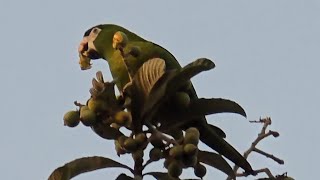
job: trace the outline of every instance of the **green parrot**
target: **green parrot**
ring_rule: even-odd
[[[162,58],[165,62],[166,70],[175,69],[180,69],[181,67],[175,57],[168,51],[164,48],[154,43],[144,39],[132,32],[120,26],[112,24],[104,24],[95,26],[86,31],[78,49],[80,58],[79,64],[82,70],[91,68],[90,60],[98,59],[102,58],[108,62],[110,70],[116,85],[120,92],[122,92],[126,84],[130,81],[132,77],[142,65],[145,62],[153,58]],[[204,143],[242,168],[249,174],[253,171],[250,165],[244,157],[227,142],[223,139],[225,135],[221,129],[212,125],[207,123],[207,122],[204,116],[203,118],[194,120],[184,127],[180,128],[186,129],[189,127],[196,127],[200,132],[200,140]],[[198,98],[194,89],[193,86],[188,93],[191,99]],[[131,55],[126,56],[126,62],[123,58],[124,54],[128,54],[135,49],[139,50],[136,52],[132,52]],[[118,48],[117,45],[123,43],[123,49]],[[118,44],[113,43],[117,40]],[[137,52],[139,55],[135,56]]]

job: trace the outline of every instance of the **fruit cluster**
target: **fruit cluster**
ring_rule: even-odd
[[[199,133],[198,129],[191,127],[185,131],[185,134],[183,138],[176,142],[178,143],[171,147],[166,151],[165,158],[164,166],[168,169],[168,174],[172,177],[177,178],[181,175],[183,168],[193,167],[194,168],[194,172],[196,176],[201,178],[206,174],[206,170],[205,166],[200,163],[199,163],[197,155],[198,155],[198,147],[200,133]]]

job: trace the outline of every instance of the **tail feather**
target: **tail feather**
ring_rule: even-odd
[[[251,173],[253,171],[251,166],[247,160],[234,148],[227,142],[210,128],[211,127],[206,124],[202,123],[199,123],[198,128],[200,132],[200,140],[207,145],[225,157],[233,162],[238,166],[244,169],[247,173]]]

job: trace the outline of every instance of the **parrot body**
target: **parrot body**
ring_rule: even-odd
[[[130,82],[130,73],[133,74],[141,67],[143,63],[153,58],[160,58],[164,60],[166,65],[166,70],[175,69],[180,69],[181,67],[178,62],[172,54],[161,46],[146,40],[120,26],[109,24],[95,26],[84,33],[84,38],[89,37],[86,41],[88,45],[79,49],[80,55],[84,51],[88,51],[87,58],[94,59],[103,58],[108,62],[111,73],[120,92],[121,92],[127,83]],[[224,134],[222,130],[207,123],[207,122],[204,116],[203,118],[194,120],[180,128],[185,129],[189,127],[196,127],[200,132],[200,140],[219,153],[223,155],[248,172],[252,172],[252,169],[249,163],[244,159],[242,155],[223,139]],[[137,57],[130,56],[126,57],[126,64],[121,52],[113,47],[113,36],[118,30],[126,34],[129,40],[123,51],[128,52],[133,47],[139,47],[141,54]],[[191,99],[197,98],[196,92],[192,86],[187,93],[188,93]],[[93,36],[94,38],[90,39],[90,37],[95,30],[97,34]]]

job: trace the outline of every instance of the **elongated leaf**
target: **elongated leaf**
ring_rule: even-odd
[[[95,157],[88,157],[77,159],[68,163],[63,166],[58,168],[52,172],[53,173],[49,176],[48,180],[68,180],[80,174],[100,169],[107,168],[115,167],[118,168],[124,168],[130,170],[133,174],[133,170],[129,167],[125,165],[111,159],[103,157],[93,156]]]
[[[227,162],[221,155],[211,152],[203,151],[199,150],[198,155],[198,159],[199,161],[215,168],[223,172],[229,176],[233,178],[235,177],[235,174],[233,170]]]
[[[118,180],[133,180],[133,178],[129,176],[126,176],[128,175],[121,173],[123,174],[121,174],[115,179]]]
[[[213,98],[209,99],[201,98],[199,99],[195,99],[191,101],[190,105],[186,111],[188,111],[188,116],[197,117],[201,117],[205,115],[220,113],[236,113],[246,117],[246,114],[244,110],[240,105],[233,101],[225,99],[219,98]]]
[[[207,124],[209,125],[212,130],[213,128],[214,133],[215,131],[217,135],[223,138],[226,138],[226,135],[224,131],[223,131],[218,127],[211,124]]]

